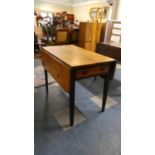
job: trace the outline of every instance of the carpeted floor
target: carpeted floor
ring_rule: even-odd
[[[36,58],[34,61],[34,86],[35,88],[38,87],[45,85],[45,81],[44,70],[41,64],[40,59]],[[48,76],[48,80],[49,84],[55,83],[55,81],[49,74]]]
[[[76,106],[76,122],[74,127],[70,128],[67,120],[69,119],[68,112],[68,95],[60,88],[58,84],[54,82],[54,83],[49,85],[49,94],[46,95],[45,86],[35,88],[34,99],[34,119],[34,129],[35,155],[120,155],[121,149],[121,104],[121,91],[120,72],[121,68],[120,65],[117,65],[117,69],[115,74],[115,78],[110,84],[110,88],[106,106],[106,111],[103,113],[100,112],[101,108],[102,93],[103,85],[103,80],[98,76],[96,81],[92,78],[85,79],[78,82],[76,82],[76,96],[75,100]],[[39,61],[35,62],[35,66],[39,66],[41,65]],[[43,72],[36,75],[44,74]]]

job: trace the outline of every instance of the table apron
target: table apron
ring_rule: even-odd
[[[84,78],[98,75],[103,74],[108,74],[109,73],[110,65],[108,64],[103,64],[101,65],[93,66],[82,69],[76,70],[76,77],[75,75],[76,79],[80,79]]]

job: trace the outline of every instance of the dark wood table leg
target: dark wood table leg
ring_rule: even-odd
[[[104,85],[103,94],[102,107],[101,111],[104,112],[107,98],[109,86],[109,74],[107,74],[106,76],[105,74],[104,81]]]
[[[48,91],[48,73],[44,68],[45,79],[46,91]]]
[[[69,104],[70,118],[70,126],[73,126],[74,124],[74,114],[75,100],[75,75],[73,71],[71,71],[70,81],[70,85],[69,98]]]

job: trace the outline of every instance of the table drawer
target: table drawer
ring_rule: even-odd
[[[96,66],[90,67],[83,69],[79,69],[81,70],[76,71],[76,78],[79,79],[77,78],[82,78],[86,77],[93,76],[106,73],[109,71],[109,65],[99,65],[101,66]]]

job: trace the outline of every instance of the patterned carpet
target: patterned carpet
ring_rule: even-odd
[[[94,78],[89,78],[81,80],[77,82],[76,83],[76,102],[83,102],[83,103],[87,102],[91,102],[95,103],[101,110],[102,102],[103,82],[104,82],[102,78],[98,77],[97,76],[97,80],[94,80]],[[107,98],[106,109],[107,109],[119,103],[120,103],[121,90],[120,75],[120,65],[117,65],[117,69],[115,75],[115,79],[110,82],[109,94]],[[69,126],[68,111],[69,111],[68,106],[67,107],[61,110],[54,113],[53,114],[53,115],[57,121],[60,127],[65,131],[71,128]],[[34,82],[35,88],[40,87],[45,85],[44,72],[43,68],[39,59],[36,59],[34,65],[34,72],[35,76]],[[81,123],[87,119],[84,115],[80,110],[76,108],[75,113],[75,121],[74,126]],[[53,89],[57,90],[61,89],[67,98],[68,98],[68,94],[64,92],[50,75],[49,76],[49,85],[52,84]],[[37,92],[37,89],[35,89],[35,92]],[[84,97],[83,95],[84,93]]]
[[[44,70],[41,64],[40,59],[35,59],[34,62],[34,86],[35,88],[38,87],[45,85],[45,81]],[[49,84],[55,83],[55,80],[50,76],[48,76],[48,80]]]
[[[34,140],[35,146],[34,155],[120,155],[121,149],[121,80],[121,67],[118,63],[114,79],[110,82],[110,86],[106,105],[106,109],[104,113],[100,113],[101,107],[102,96],[103,88],[103,79],[99,77],[95,80],[92,78],[84,79],[76,82],[75,97],[75,125],[71,128],[69,127],[68,100],[68,94],[64,92],[56,82],[51,78],[52,84],[49,84],[49,92],[50,93],[46,94],[46,90],[44,84],[44,74],[43,69],[41,65],[40,60],[35,60],[34,68],[35,79],[41,79],[36,85],[34,93]]]

